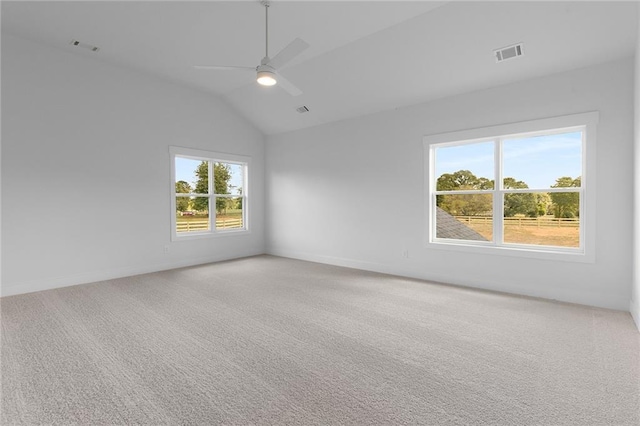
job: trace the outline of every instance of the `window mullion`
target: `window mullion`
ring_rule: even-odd
[[[248,206],[246,196],[247,198],[247,192],[248,170],[246,165],[243,165],[242,188],[242,196],[241,200],[242,204],[242,223],[244,228],[247,229],[247,217]]]
[[[429,171],[427,185],[428,183],[429,199],[425,207],[426,211],[426,217],[428,217],[428,228],[427,241],[431,242],[434,241],[437,235],[436,233],[437,219],[436,213],[437,199],[437,190],[435,168],[437,152],[434,146],[429,146],[428,165],[428,169]]]
[[[585,217],[587,217],[586,212],[586,199],[584,192],[583,187],[580,187],[580,191],[578,192],[579,196],[579,249],[584,250],[586,242],[585,237],[585,230],[586,222]],[[584,168],[583,173],[584,175]]]
[[[494,244],[498,245],[502,245],[504,241],[503,236],[503,207],[504,203],[503,186],[502,153],[502,138],[497,138],[494,143],[494,161],[495,177],[493,203],[493,236]]]
[[[435,191],[434,194],[437,195],[464,195],[483,194],[488,194],[493,192],[493,190],[485,190],[476,189],[472,190],[464,190],[442,191]]]
[[[208,167],[208,182],[209,204],[209,228],[212,233],[216,231],[215,227],[216,221],[216,205],[215,188],[213,184],[214,180],[214,169],[212,161],[207,161]]]

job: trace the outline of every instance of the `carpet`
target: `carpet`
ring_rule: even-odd
[[[640,425],[640,337],[628,313],[457,287],[271,256],[260,256],[8,297],[0,299],[1,339],[1,424],[6,425],[70,424],[89,425],[143,424],[148,425],[407,425]]]

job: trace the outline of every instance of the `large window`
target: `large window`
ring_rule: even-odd
[[[433,247],[459,248],[486,252],[497,249],[504,253],[552,258],[564,257],[578,260],[593,261],[593,217],[593,156],[597,113],[590,113],[425,137],[428,195],[428,246]]]
[[[172,191],[172,239],[232,234],[248,230],[247,218],[248,200],[247,176],[249,165],[248,157],[175,147],[171,147]]]

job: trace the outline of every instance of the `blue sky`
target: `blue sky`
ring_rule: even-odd
[[[581,176],[582,164],[581,144],[582,136],[581,131],[555,135],[508,139],[503,140],[503,177],[512,177],[528,184],[529,188],[548,188],[555,184],[557,177],[568,176],[574,178]],[[461,170],[469,170],[478,177],[485,177],[494,180],[494,142],[485,142],[460,146],[442,147],[436,149],[436,178],[445,173],[451,173]]]
[[[195,188],[195,184],[197,181],[197,177],[194,172],[202,161],[180,157],[176,157],[175,169],[176,177],[176,182],[182,180],[187,182],[191,185],[192,189]],[[233,194],[238,194],[238,188],[242,187],[242,165],[230,164],[231,172],[231,178],[228,184],[234,188],[229,187],[229,192]]]

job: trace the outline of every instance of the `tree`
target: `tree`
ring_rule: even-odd
[[[200,194],[209,194],[208,171],[208,161],[202,161],[198,166],[194,172],[198,179],[195,185],[194,192]],[[209,208],[208,197],[196,197],[193,203],[193,208],[197,211],[207,211],[208,213]]]
[[[557,218],[571,218],[579,216],[579,193],[575,192],[563,192],[559,193],[554,192],[549,193],[552,203],[554,215]],[[565,176],[558,178],[552,188],[581,187],[581,177],[573,178]]]
[[[216,194],[229,194],[229,181],[231,178],[231,173],[229,165],[224,163],[214,163],[214,189]],[[218,213],[225,212],[228,206],[230,198],[222,197],[216,199],[216,209]]]
[[[449,173],[442,174],[437,180],[437,190],[442,191],[458,189],[464,187],[470,189],[478,189],[482,190],[489,189],[493,189],[494,183],[493,181],[483,177],[479,178],[474,175],[473,173],[468,170],[460,170],[451,174]]]
[[[535,193],[525,192],[522,193],[515,193],[505,194],[504,199],[504,213],[505,217],[512,217],[518,214],[534,217],[538,217],[538,207],[536,201]],[[522,181],[516,181],[514,178],[508,177],[503,179],[503,185],[504,189],[527,189],[528,185]]]
[[[487,178],[481,177],[477,179],[477,183],[475,185],[477,189],[484,190],[490,190],[494,188],[494,181]]]
[[[536,204],[537,216],[543,216],[549,213],[551,204],[551,198],[548,193],[535,193],[536,200]]]
[[[243,206],[243,198],[241,197],[240,196],[237,200],[237,204],[236,208],[242,210]],[[242,187],[238,187],[237,190],[239,195],[242,195]]]
[[[188,210],[190,201],[189,197],[176,197],[176,210],[179,212],[183,212]],[[179,180],[181,181],[176,182],[175,187],[175,193],[191,193],[191,186],[185,181]]]
[[[491,212],[492,208],[492,194],[450,194],[442,195],[442,201],[437,205],[444,210],[453,215],[470,216],[474,216],[483,215]]]
[[[228,164],[216,162],[213,166],[214,180],[214,194],[229,194],[228,190],[228,186],[231,175],[230,167]],[[208,162],[203,160],[194,172],[198,178],[195,187],[195,193],[204,194],[209,194],[209,189]],[[208,211],[209,205],[207,197],[196,197],[194,204],[194,208],[198,211]],[[228,203],[226,197],[216,198],[216,210],[219,214],[226,210]]]
[[[492,198],[490,194],[449,194],[445,195],[437,195],[436,202],[439,207],[453,215],[481,215],[491,211],[492,207]],[[467,170],[461,170],[456,172],[443,174],[438,178],[436,186],[438,190],[481,190],[492,189],[494,185],[494,181],[483,177],[478,178],[471,172]]]

